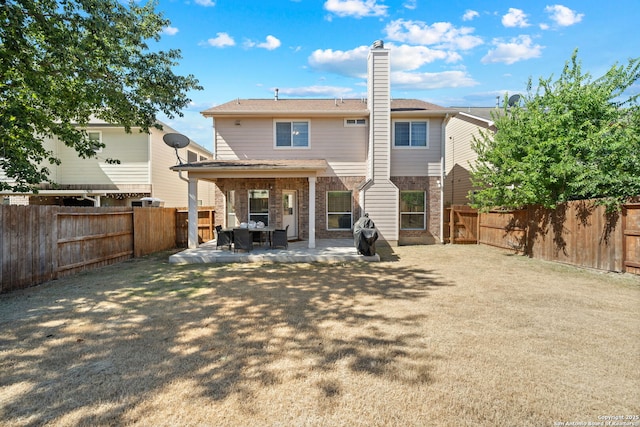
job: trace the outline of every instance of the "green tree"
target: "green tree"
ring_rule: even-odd
[[[484,133],[474,141],[474,149],[478,155],[478,161],[472,168],[472,183],[481,189],[472,196],[474,206],[483,209],[494,207],[516,208],[531,204],[538,204],[550,208],[569,200],[600,198],[603,203],[614,206],[631,197],[640,195],[640,113],[638,103],[638,93],[630,95],[633,86],[640,76],[640,58],[632,59],[624,66],[615,64],[600,78],[592,79],[590,75],[581,71],[581,64],[575,51],[557,80],[540,78],[535,93],[529,78],[527,94],[523,96],[518,104],[511,107],[506,105],[502,113],[493,117],[498,130],[494,135]]]
[[[177,76],[172,70],[182,56],[179,50],[152,51],[147,42],[159,40],[162,28],[170,23],[155,11],[156,2],[139,5],[133,2],[123,6],[118,0],[0,0],[0,168],[16,185],[0,182],[0,189],[30,191],[39,183],[48,181],[49,170],[41,165],[61,163],[53,154],[42,146],[45,135],[56,135],[82,157],[94,157],[96,145],[88,139],[87,133],[77,128],[87,124],[92,116],[113,123],[123,125],[129,133],[134,126],[145,132],[157,124],[156,115],[161,112],[171,118],[182,114],[181,110],[190,102],[187,91],[202,89],[193,75]]]

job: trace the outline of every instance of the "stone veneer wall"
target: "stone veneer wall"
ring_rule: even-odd
[[[438,177],[423,177],[398,176],[391,177],[391,181],[398,187],[400,191],[416,190],[421,190],[426,192],[427,218],[427,230],[399,230],[399,244],[431,244],[440,242],[440,193],[440,189],[438,186]]]

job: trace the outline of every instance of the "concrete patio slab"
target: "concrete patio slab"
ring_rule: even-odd
[[[320,262],[379,262],[381,257],[377,253],[373,256],[365,256],[358,254],[352,239],[318,239],[316,243],[316,248],[312,249],[308,248],[308,241],[289,242],[288,249],[281,248],[273,249],[267,246],[261,246],[255,245],[253,251],[234,253],[233,250],[216,248],[216,241],[214,240],[202,244],[197,248],[184,250],[169,257],[169,262],[173,264],[212,263],[234,263],[238,262],[269,263],[297,263]]]

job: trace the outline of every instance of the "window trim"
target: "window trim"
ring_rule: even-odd
[[[288,150],[293,149],[297,150],[302,149],[309,149],[311,146],[311,119],[295,119],[279,118],[273,120],[273,145],[274,149],[281,150]],[[293,141],[292,134],[291,136],[290,145],[286,146],[281,146],[277,145],[277,123],[290,123],[292,127],[294,123],[306,123],[307,127],[307,145],[303,146],[294,146]]]
[[[325,195],[326,201],[325,211],[326,213],[325,217],[326,223],[326,231],[342,231],[351,230],[353,227],[353,190],[328,190]],[[329,193],[348,193],[350,202],[350,212],[337,212],[339,211],[331,212],[329,210]],[[350,220],[350,228],[329,228],[329,216],[338,214],[344,215],[349,215],[351,219]]]
[[[349,117],[344,119],[344,127],[365,127],[367,124],[367,119],[365,118],[353,118]],[[349,121],[354,121],[354,123],[349,123]]]
[[[187,149],[187,163],[191,163],[198,162],[198,152],[191,150]],[[194,157],[194,160],[192,161],[188,158],[190,157]]]
[[[267,198],[266,196],[267,202],[267,213],[266,211],[267,221],[265,225],[269,226],[270,222],[270,211],[269,207],[270,197],[270,189],[264,189],[256,188],[254,189],[249,189],[247,193],[247,222],[251,221],[251,214],[252,216],[251,207],[251,196],[253,191],[262,191],[266,192]],[[261,213],[255,213],[252,215],[260,215],[264,217],[265,213],[259,212]]]
[[[392,146],[394,149],[428,149],[430,144],[429,143],[429,137],[430,119],[396,119],[392,121],[392,139],[393,143]],[[417,145],[411,145],[411,140],[412,124],[415,123],[425,123],[426,125],[425,146]],[[409,145],[405,146],[396,144],[396,123],[410,123],[409,132]]]
[[[401,190],[399,194],[399,208],[398,206],[400,225],[399,223],[400,230],[426,230],[427,220],[427,196],[426,191],[422,190]],[[423,193],[423,208],[422,212],[405,212],[401,210],[402,202],[402,193]],[[422,228],[403,228],[402,223],[403,215],[423,215],[423,223]]]
[[[93,134],[98,134],[98,141],[101,145],[103,142],[102,131],[96,130],[86,130],[87,138],[91,143],[90,135]],[[99,154],[97,153],[102,153],[104,147],[99,147],[95,149],[94,148],[94,153]]]

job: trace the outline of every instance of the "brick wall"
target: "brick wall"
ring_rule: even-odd
[[[399,230],[399,244],[430,244],[439,242],[440,226],[440,190],[438,186],[438,177],[415,177],[404,176],[400,177],[392,177],[391,180],[401,191],[413,190],[426,192],[427,219],[427,230]]]

